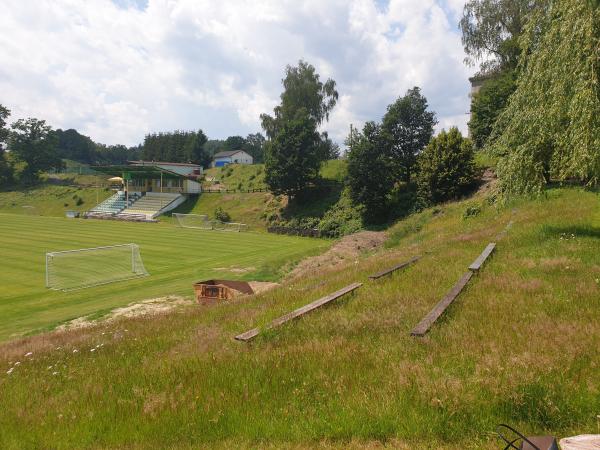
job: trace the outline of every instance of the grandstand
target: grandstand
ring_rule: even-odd
[[[112,176],[111,180],[121,181],[122,187],[118,192],[86,213],[84,217],[95,218],[142,221],[152,221],[158,216],[174,208],[185,201],[187,194],[198,194],[202,190],[199,181],[201,177],[201,167],[194,164],[137,161],[133,161],[126,165],[104,166],[94,166],[94,170]]]
[[[119,191],[104,201],[93,208],[87,213],[89,216],[100,215],[116,215],[137,201],[142,195],[138,193],[133,193],[127,198],[125,192]]]

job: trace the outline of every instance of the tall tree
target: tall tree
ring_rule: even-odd
[[[53,133],[51,127],[46,125],[46,121],[33,118],[25,119],[21,119],[12,124],[12,129],[9,139],[9,145],[11,153],[20,162],[25,163],[25,167],[21,175],[22,180],[26,182],[32,182],[38,179],[39,173],[46,170],[62,168],[63,163],[56,149],[58,140],[55,133]]]
[[[427,144],[433,135],[434,127],[437,122],[435,113],[428,110],[427,100],[421,93],[420,88],[416,87],[408,90],[405,96],[401,97],[388,107],[382,123],[382,131],[392,159],[391,167],[397,179],[410,182],[418,154]]]
[[[298,111],[295,118],[283,122],[279,127],[278,133],[266,144],[265,161],[265,181],[271,191],[277,195],[284,194],[294,198],[302,195],[309,183],[317,179],[322,159],[319,154],[321,141],[320,136],[316,129],[316,121],[303,109]]]
[[[254,163],[262,163],[264,160],[264,146],[266,141],[264,136],[260,133],[256,133],[254,134],[248,134],[245,140],[244,150],[250,154],[253,157]]]
[[[472,67],[479,62],[481,73],[488,73],[506,69],[514,69],[517,65],[521,49],[518,41],[520,36],[523,32],[532,11],[541,7],[547,7],[548,0],[469,0],[464,7],[462,17],[459,24],[462,34],[462,41],[466,55],[465,62]]]
[[[93,163],[96,158],[96,144],[88,137],[81,134],[73,129],[64,130],[58,129],[54,132],[57,137],[57,152],[61,158],[68,159],[84,163]]]
[[[351,198],[353,202],[363,207],[363,220],[368,223],[377,223],[385,220],[387,215],[389,195],[394,185],[394,179],[389,167],[389,155],[386,149],[385,140],[382,135],[381,127],[373,122],[368,122],[364,125],[362,133],[355,130],[352,134],[352,147],[348,155],[348,171],[347,182]]]
[[[303,107],[318,126],[329,118],[329,114],[336,104],[338,97],[335,80],[329,79],[324,83],[320,82],[320,77],[313,66],[304,61],[300,60],[297,67],[286,66],[286,75],[282,82],[284,89],[280,97],[282,102],[274,108],[274,117],[267,114],[261,114],[262,126],[269,139],[274,137],[280,124],[285,120],[295,118],[296,114]]]
[[[163,133],[155,133],[146,135],[144,141],[142,149],[142,158],[151,161],[163,161],[183,163],[193,163],[207,166],[210,162],[210,156],[205,149],[207,138],[202,130],[196,131],[198,132],[177,130],[173,132]]]
[[[235,150],[240,150],[244,148],[246,144],[246,140],[241,136],[238,135],[234,136],[229,136],[225,141],[224,146],[222,150],[230,151]]]
[[[498,174],[505,197],[514,194],[539,194],[550,178],[562,180],[573,178],[589,184],[597,184],[600,180],[600,75],[599,53],[600,31],[600,8],[592,2],[583,2],[579,0],[563,0],[554,2],[548,10],[538,10],[531,18],[521,41],[522,51],[516,90],[509,100],[508,105],[496,122],[489,146],[501,158],[498,164]]]
[[[2,149],[7,140],[9,136],[10,132],[7,126],[7,120],[10,115],[10,110],[2,105],[0,103],[0,149]]]
[[[307,187],[318,179],[321,163],[327,158],[323,136],[318,133],[317,128],[323,121],[328,120],[329,114],[337,102],[338,94],[335,88],[335,81],[329,79],[323,84],[314,67],[301,60],[297,67],[286,66],[286,76],[282,81],[284,89],[281,95],[281,104],[274,108],[274,116],[261,114],[262,125],[269,139],[265,146],[265,166],[266,182],[274,193],[285,193],[292,197],[300,198]]]
[[[6,126],[8,117],[10,116],[10,110],[0,104],[0,186],[5,186],[11,183],[13,176],[13,172],[12,167],[9,163],[6,158],[4,146],[9,136],[10,132]]]

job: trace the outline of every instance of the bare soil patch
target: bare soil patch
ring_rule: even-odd
[[[363,253],[375,250],[383,245],[387,238],[386,232],[363,231],[351,235],[345,236],[328,250],[324,254],[308,258],[300,262],[292,272],[288,275],[287,280],[290,281],[309,275],[318,271],[330,270],[350,261],[355,260]]]
[[[57,327],[56,331],[65,331],[90,327],[95,325],[99,322],[110,322],[123,317],[132,318],[149,315],[154,315],[167,312],[179,306],[186,305],[194,302],[178,296],[167,296],[158,298],[146,300],[139,303],[131,304],[125,307],[118,308],[113,310],[107,315],[98,320],[90,320],[84,316],[73,320]]]

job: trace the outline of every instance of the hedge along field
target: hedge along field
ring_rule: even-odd
[[[499,422],[509,423],[528,434],[554,434],[560,437],[597,432],[597,415],[600,410],[598,347],[600,336],[600,210],[597,194],[579,189],[553,189],[541,200],[515,203],[511,208],[496,210],[480,198],[429,209],[402,221],[389,230],[391,237],[387,249],[334,268],[321,267],[301,281],[255,296],[208,308],[192,306],[159,317],[127,319],[85,330],[41,335],[0,345],[0,419],[0,447],[8,449],[52,448],[183,448],[351,449],[366,448],[437,449],[500,449],[493,431]],[[410,330],[435,305],[485,247],[512,220],[513,224],[485,266],[425,338],[410,337]],[[233,340],[233,336],[356,281],[366,282],[356,293],[245,344]],[[424,258],[400,273],[370,283],[365,276],[421,253]]]
[[[193,292],[191,284],[195,281],[218,276],[236,279],[241,275],[224,269],[246,269],[241,278],[251,280],[277,280],[281,275],[283,270],[306,255],[321,251],[329,245],[327,241],[252,233],[215,232],[191,229],[181,229],[170,223],[151,224],[0,214],[0,256],[2,263],[0,274],[0,341],[51,328],[64,321],[90,314],[98,314],[131,302],[173,294],[191,296]],[[113,245],[134,242],[139,245],[144,264],[151,276],[135,280],[119,282],[65,293],[45,289],[45,252]]]

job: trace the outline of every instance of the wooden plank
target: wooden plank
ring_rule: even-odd
[[[473,271],[467,271],[446,295],[417,325],[412,331],[410,335],[417,336],[424,336],[435,322],[458,296],[463,289],[467,284],[473,275]]]
[[[269,329],[277,327],[295,318],[299,317],[347,294],[362,286],[362,283],[354,283],[337,291],[291,312],[274,320],[264,328]],[[258,335],[262,331],[258,328],[255,328],[239,335],[235,336],[235,340],[245,341],[249,341]]]
[[[474,271],[478,271],[486,260],[494,250],[496,245],[496,243],[490,243],[478,257],[469,267],[469,270]]]
[[[380,278],[393,272],[403,268],[417,261],[422,257],[420,256],[415,256],[409,260],[396,265],[390,268],[386,269],[382,271],[369,276],[369,279],[374,280]]]

